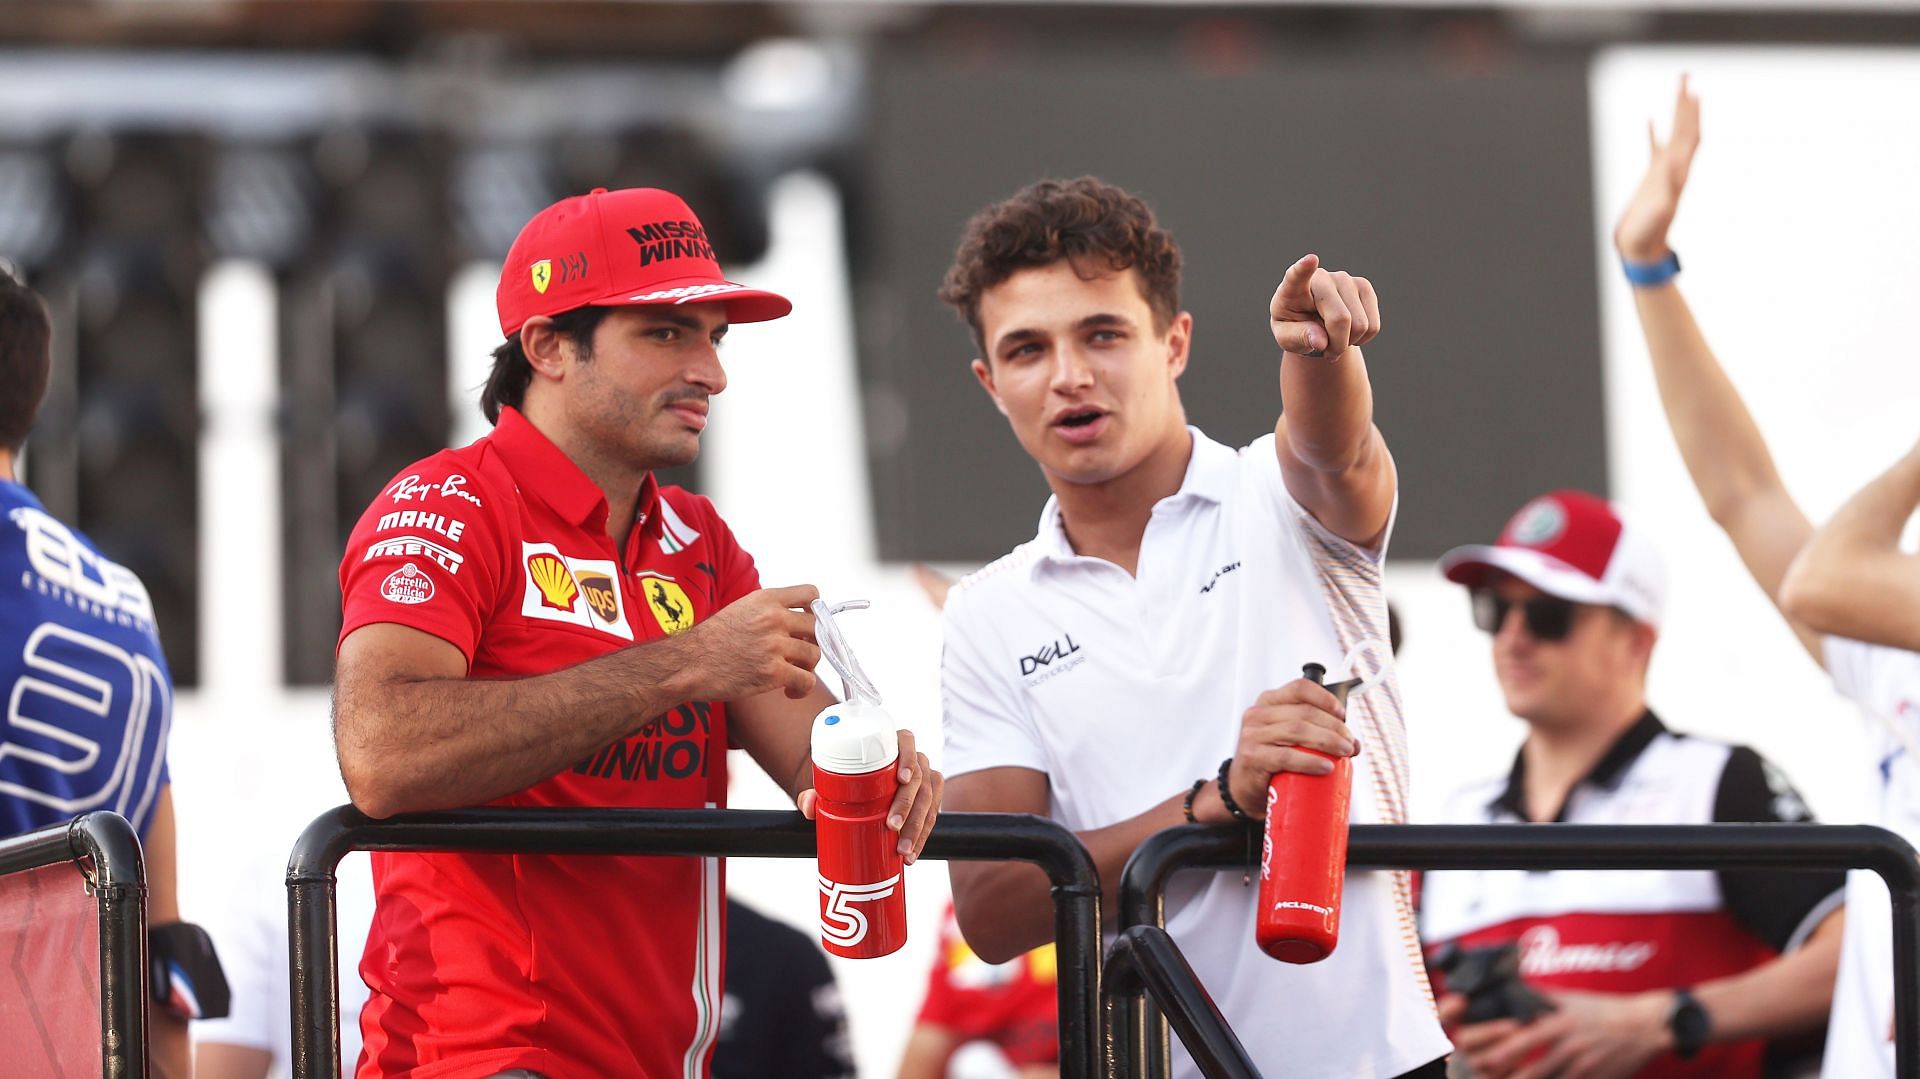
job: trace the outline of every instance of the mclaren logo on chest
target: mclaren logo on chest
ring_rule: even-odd
[[[561,622],[598,630],[629,641],[635,640],[617,583],[619,569],[612,560],[575,558],[564,555],[552,544],[523,542],[522,565],[524,584],[522,614],[530,618]]]

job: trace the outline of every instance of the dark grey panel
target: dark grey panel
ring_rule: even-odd
[[[1039,176],[1097,174],[1145,195],[1182,244],[1186,264],[1183,303],[1196,317],[1194,358],[1182,386],[1190,417],[1220,440],[1241,443],[1270,429],[1278,406],[1277,358],[1263,312],[1278,277],[1297,255],[1315,250],[1328,265],[1368,275],[1381,292],[1386,333],[1369,351],[1379,422],[1396,454],[1404,488],[1395,556],[1432,557],[1456,542],[1488,538],[1526,497],[1557,485],[1607,489],[1584,56],[1568,52],[1467,76],[1433,66],[1418,52],[1304,59],[1231,76],[1202,76],[1148,47],[1138,54],[1039,47],[964,64],[933,46],[877,50],[873,118],[857,233],[862,362],[868,386],[881,552],[889,559],[986,560],[1029,535],[1046,488],[966,369],[974,350],[962,326],[933,296],[967,216]]]

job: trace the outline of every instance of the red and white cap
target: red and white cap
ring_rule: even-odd
[[[597,189],[586,195],[565,198],[540,212],[520,231],[508,254],[496,294],[502,334],[512,338],[531,317],[554,315],[580,307],[724,302],[730,323],[773,320],[791,312],[791,302],[780,295],[730,282],[723,276],[703,227],[684,201],[669,191],[649,188]]]
[[[1638,620],[1657,627],[1662,615],[1666,592],[1665,569],[1658,551],[1606,500],[1579,490],[1558,490],[1531,500],[1509,520],[1495,545],[1460,546],[1444,555],[1439,566],[1447,579],[1473,588],[1483,584],[1491,571],[1504,571],[1555,597],[1578,603],[1617,607]]]

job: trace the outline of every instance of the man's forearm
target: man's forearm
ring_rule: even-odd
[[[375,816],[477,805],[525,788],[553,776],[684,700],[679,676],[686,663],[673,639],[631,647],[551,674],[508,680],[448,678],[370,682],[357,695],[343,678],[336,702],[336,729],[343,771],[356,805]],[[344,713],[379,716],[377,721],[344,722]]]
[[[1759,967],[1696,987],[1693,992],[1711,1019],[1711,1040],[1723,1042],[1786,1036],[1823,1028],[1830,1010],[1841,947],[1844,912],[1838,910],[1823,920],[1801,947]]]
[[[1912,649],[1920,647],[1920,560],[1899,550],[1900,535],[1920,500],[1920,448],[1916,448],[1853,496],[1813,536],[1791,568],[1785,598],[1793,614],[1822,632]]]
[[[1660,397],[1671,431],[1692,480],[1711,516],[1724,527],[1738,517],[1747,500],[1762,492],[1784,489],[1766,442],[1745,403],[1712,352],[1677,284],[1633,289],[1634,300],[1648,348]]]
[[[1336,360],[1283,354],[1280,376],[1284,432],[1290,451],[1301,464],[1320,472],[1342,472],[1352,467],[1369,448],[1373,435],[1373,401],[1363,353],[1359,347],[1350,347]]]
[[[1781,591],[1790,565],[1813,532],[1811,523],[1786,489],[1758,425],[1711,350],[1679,288],[1672,284],[1633,289],[1664,412],[1685,466],[1709,514],[1729,538],[1750,575],[1783,614],[1804,648],[1819,662],[1824,658],[1818,636],[1785,608]]]
[[[1907,521],[1920,503],[1920,447],[1910,451],[1879,477],[1870,482],[1845,503],[1814,539],[1815,552],[1824,547],[1836,548],[1838,557],[1864,554],[1879,555],[1899,553],[1899,539]]]
[[[1055,940],[1051,884],[1043,871],[1029,863],[953,863],[956,913],[969,946],[987,962],[1003,962]],[[1133,818],[1103,828],[1075,833],[1092,856],[1100,879],[1103,920],[1116,917],[1118,884],[1127,860],[1144,840],[1158,831],[1185,823],[1182,808],[1184,794],[1176,795]]]

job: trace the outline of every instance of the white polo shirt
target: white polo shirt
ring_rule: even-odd
[[[1047,502],[1036,538],[954,586],[944,610],[945,767],[949,776],[1006,765],[1034,769],[1049,776],[1052,817],[1076,832],[1099,828],[1139,815],[1202,777],[1211,777],[1236,748],[1241,716],[1262,691],[1296,680],[1305,662],[1324,664],[1330,681],[1346,677],[1344,658],[1359,648],[1354,666],[1384,673],[1382,682],[1348,704],[1348,723],[1364,746],[1353,767],[1352,823],[1405,822],[1409,772],[1398,685],[1392,673],[1379,551],[1365,551],[1327,532],[1291,498],[1282,481],[1272,435],[1236,452],[1191,428],[1194,448],[1180,491],[1156,504],[1142,540],[1137,575],[1071,550],[1055,500]],[[1351,874],[1347,880],[1338,948],[1329,959],[1306,967],[1280,963],[1259,951],[1253,938],[1257,887],[1235,873],[1177,875],[1167,896],[1168,928],[1253,1059],[1270,1073],[1305,1079],[1381,1079],[1424,1065],[1451,1050],[1435,1018],[1405,872]],[[1197,1076],[1197,1068],[1175,1044],[1175,1075]]]
[[[1920,742],[1920,654],[1828,636],[1823,642],[1824,660],[1838,691],[1859,705],[1868,723],[1871,774],[1879,796],[1879,824],[1920,845],[1920,762],[1913,751]],[[1851,1079],[1894,1075],[1894,1044],[1889,1036],[1893,1012],[1892,934],[1890,900],[1884,882],[1871,871],[1853,871],[1849,876],[1843,946],[1823,1065],[1823,1075]]]

